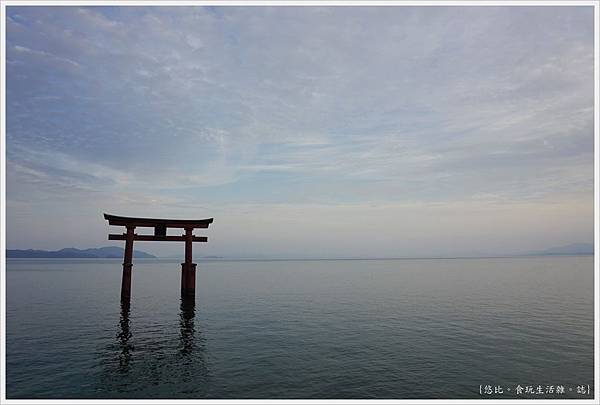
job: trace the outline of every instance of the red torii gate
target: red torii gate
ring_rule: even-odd
[[[214,218],[195,220],[143,218],[127,217],[112,215],[104,213],[104,217],[111,225],[126,226],[126,234],[108,234],[108,240],[126,240],[125,246],[121,292],[121,301],[129,301],[131,294],[131,278],[133,251],[133,244],[134,240],[143,241],[185,241],[185,261],[182,265],[181,282],[181,293],[183,297],[195,297],[195,285],[196,263],[192,263],[192,242],[207,242],[209,238],[202,236],[194,236],[192,231],[196,228],[208,228]],[[149,227],[154,228],[154,235],[139,235],[134,232],[136,227]],[[167,236],[167,228],[185,229],[185,234],[178,236]]]

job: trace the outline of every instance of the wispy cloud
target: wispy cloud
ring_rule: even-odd
[[[569,206],[593,202],[593,11],[591,7],[15,7],[7,7],[7,149],[8,199],[24,213],[27,200],[97,202],[117,208],[144,206],[148,213],[177,215],[169,207],[201,207],[219,207],[225,204],[325,204],[334,207],[350,204],[431,204],[493,200],[499,203],[570,201]],[[32,228],[20,222],[10,232]]]

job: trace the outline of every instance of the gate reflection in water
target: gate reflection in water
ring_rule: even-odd
[[[115,335],[116,343],[111,351],[113,355],[103,361],[104,371],[101,385],[96,390],[96,394],[101,397],[145,398],[150,396],[154,398],[184,398],[191,393],[203,395],[208,395],[208,372],[204,356],[205,349],[203,339],[199,332],[195,330],[195,314],[196,310],[194,297],[183,297],[180,301],[180,309],[178,323],[178,337],[174,339],[161,333],[156,333],[154,342],[147,334],[148,325],[139,325],[146,319],[139,319],[135,323],[135,309],[131,309],[131,303],[126,301],[121,303],[120,317]],[[135,335],[136,326],[142,328],[144,336],[142,340]]]

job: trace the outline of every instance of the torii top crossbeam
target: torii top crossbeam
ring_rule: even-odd
[[[164,219],[146,218],[128,217],[112,215],[104,213],[104,218],[109,221],[109,225],[149,227],[165,226],[168,228],[208,228],[213,221],[213,218],[195,220],[173,219]]]

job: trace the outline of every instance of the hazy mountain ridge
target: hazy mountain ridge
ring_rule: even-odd
[[[537,251],[526,253],[529,255],[575,255],[584,254],[582,255],[594,254],[594,245],[590,243],[576,243],[572,244],[562,246],[552,247],[541,251]]]
[[[6,258],[123,258],[124,252],[124,248],[113,246],[106,247],[82,249],[70,248],[65,248],[56,251],[38,250],[29,249],[25,250],[13,249],[6,249]],[[565,255],[594,255],[594,245],[590,243],[575,243],[573,244],[548,248],[544,250],[522,252],[509,255],[499,255],[502,256],[542,256]],[[234,256],[229,257],[210,255],[205,256],[198,256],[194,259],[242,259],[242,258]],[[134,258],[156,258],[158,257],[146,252],[138,250],[134,250]],[[484,254],[480,255],[468,255],[463,257],[492,257],[497,255],[489,254]],[[250,258],[244,257],[243,259],[274,259],[267,257],[259,256]],[[181,258],[180,255],[165,256],[161,258]],[[286,258],[278,258],[283,260]]]
[[[29,249],[25,250],[13,249],[15,250],[7,249],[6,252],[6,257],[9,258],[123,258],[124,254],[124,249],[120,247],[112,246],[107,247],[83,249],[71,248],[65,248],[56,251],[38,250]],[[157,258],[153,255],[139,250],[134,250],[133,257],[138,258]]]

